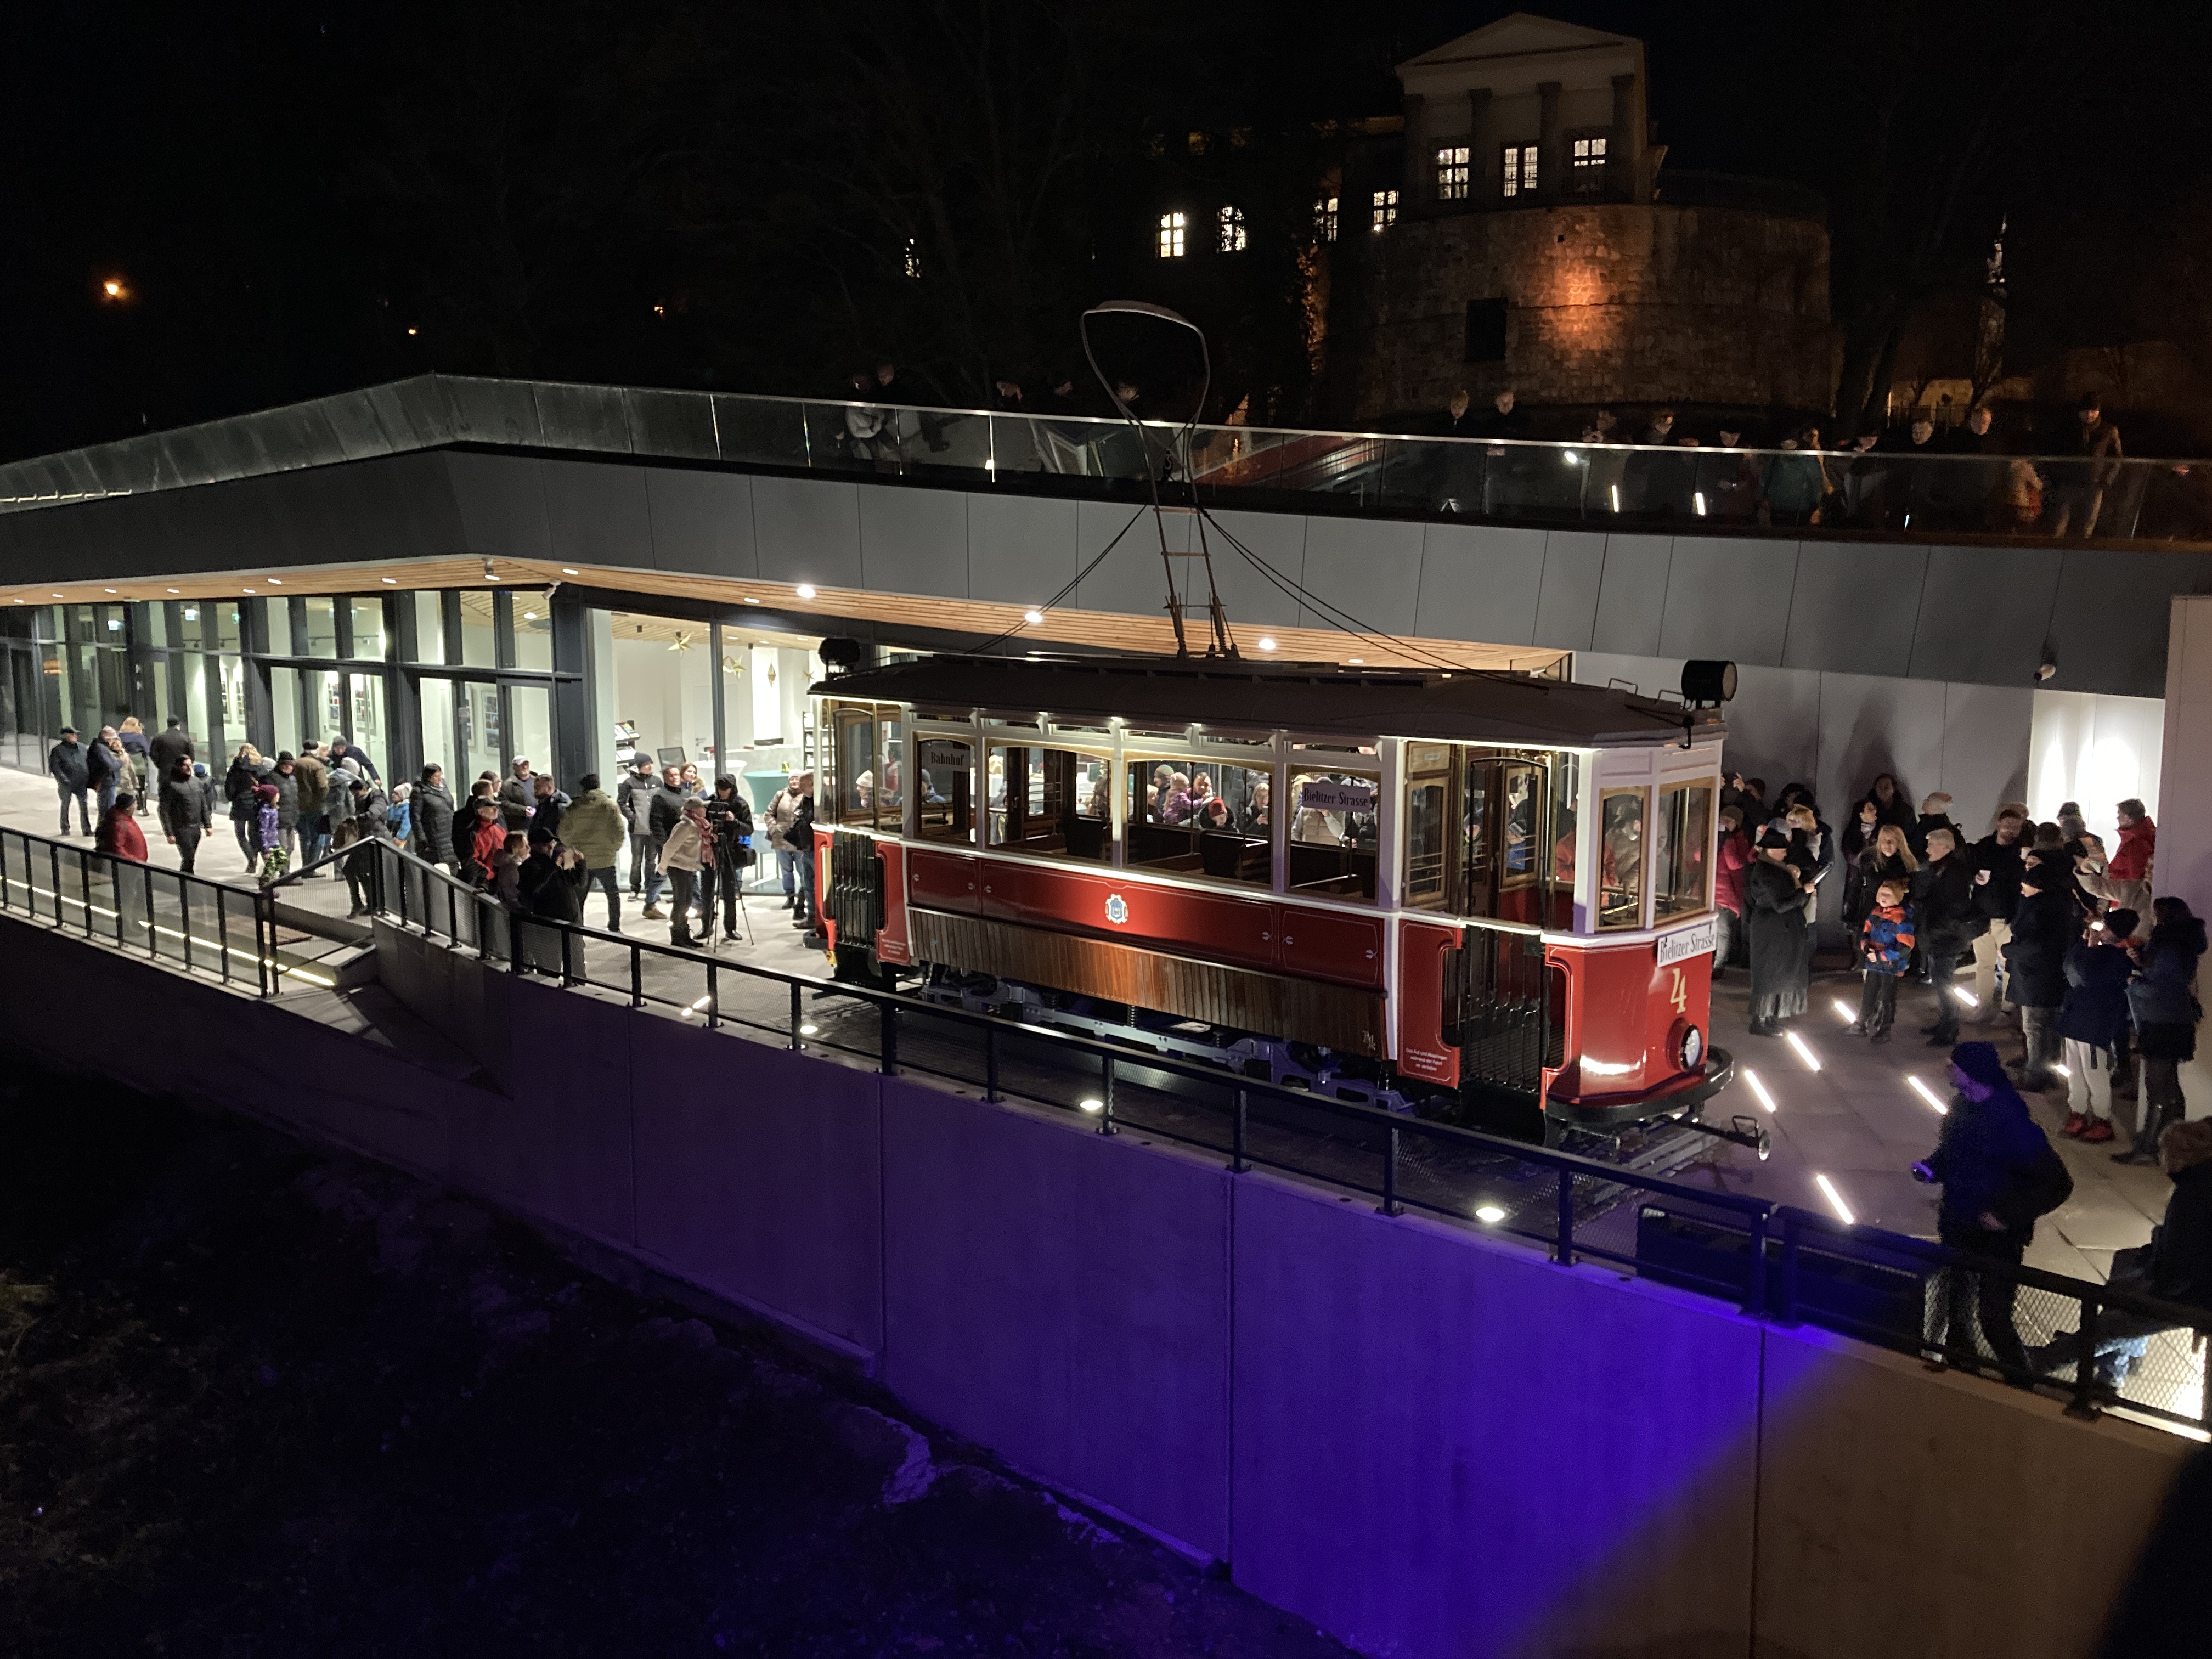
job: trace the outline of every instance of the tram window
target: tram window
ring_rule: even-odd
[[[1379,774],[1340,771],[1294,774],[1291,778],[1293,815],[1290,820],[1288,889],[1300,894],[1372,902],[1376,898],[1376,851],[1379,842]]]
[[[1449,806],[1451,752],[1448,744],[1408,744],[1406,749],[1405,809],[1407,849],[1402,902],[1409,908],[1439,909],[1446,906],[1449,854],[1452,841]]]
[[[1551,838],[1550,873],[1544,926],[1563,929],[1573,927],[1581,757],[1569,751],[1554,754],[1550,768],[1551,812],[1547,833]]]
[[[1273,885],[1271,774],[1267,769],[1190,759],[1149,757],[1130,760],[1127,775],[1127,862],[1131,866],[1205,876],[1267,886]]]
[[[917,836],[926,841],[966,843],[973,840],[972,751],[969,742],[927,737],[916,741]]]
[[[1110,762],[1064,750],[1032,746],[993,744],[989,751],[989,845],[1015,850],[1110,863],[1112,838],[1106,780]]]
[[[1639,787],[1602,791],[1600,848],[1599,927],[1607,929],[1639,927],[1642,924],[1642,900],[1644,892],[1647,792]]]
[[[834,705],[830,714],[833,744],[835,822],[842,824],[873,827],[876,822],[876,766],[878,759],[876,712],[872,705]]]
[[[878,827],[896,831],[902,826],[904,801],[903,775],[903,722],[896,705],[879,707],[877,735],[878,746],[874,757],[874,791],[877,799]]]
[[[1655,924],[1705,910],[1711,903],[1710,885],[1714,844],[1711,786],[1703,782],[1662,788],[1653,827],[1652,854]]]

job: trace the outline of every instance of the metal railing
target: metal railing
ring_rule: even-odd
[[[2013,1383],[2060,1390],[2084,1413],[2113,1407],[2183,1428],[2212,1428],[2203,1360],[2212,1313],[1965,1252],[1800,1209],[1231,1073],[1146,1048],[1141,1030],[1120,1042],[936,1002],[921,995],[774,968],[507,910],[491,896],[380,838],[358,843],[310,867],[343,865],[378,920],[477,956],[488,964],[799,1053],[811,1053],[1073,1114],[1103,1134],[1136,1133],[1219,1156],[1232,1172],[1269,1168],[1373,1199],[1382,1214],[1425,1213],[1536,1243],[1563,1265],[1587,1260],[1727,1302],[1784,1326],[1803,1322]],[[131,912],[100,895],[149,882],[147,866],[126,864],[23,831],[0,831],[0,889],[6,908],[191,972],[216,972],[212,958],[138,943]],[[270,896],[155,871],[220,909],[225,892],[255,918],[252,941],[222,958],[221,976],[271,994],[282,976]],[[2018,1347],[2006,1332],[2039,1349],[2081,1339],[2089,1363]]]
[[[1031,493],[1148,499],[1147,473],[1164,474],[1166,498],[1185,503],[1537,524],[1672,525],[1708,530],[1784,526],[1809,533],[1923,538],[2212,540],[2212,496],[2201,468],[2155,459],[1600,444],[1262,427],[1145,425],[1072,413],[943,409],[753,395],[433,376],[0,466],[0,511],[21,511],[456,445],[634,456],[769,470],[908,478]]]

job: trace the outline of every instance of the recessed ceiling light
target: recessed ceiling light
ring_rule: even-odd
[[[524,620],[533,621],[537,619],[537,613],[533,611],[525,611],[524,615]]]
[[[757,598],[750,596],[745,596],[743,602],[748,605],[758,605],[761,601]]]
[[[1258,648],[1266,652],[1272,652],[1277,648],[1277,641],[1271,636],[1262,635],[1256,641]]]
[[[562,568],[562,574],[571,576],[577,576],[580,573],[576,568]]]
[[[116,593],[118,591],[113,587],[111,586],[103,588],[103,592],[111,594]]]
[[[249,587],[243,590],[246,594],[251,595],[255,593],[258,590]]]
[[[1347,659],[1347,665],[1364,665],[1364,659],[1357,657]]]
[[[270,579],[265,579],[268,584],[273,586],[283,586],[282,579],[269,578]]]
[[[1040,624],[1043,619],[1042,612],[1035,609],[1025,610],[1023,615],[1023,619],[1025,623],[1032,625]]]
[[[58,592],[52,594],[53,598],[58,599],[64,598],[64,594]]]
[[[169,587],[166,591],[172,594],[178,594],[181,591],[173,587]]]
[[[495,574],[488,574],[486,580],[495,584],[502,580],[500,576]]]
[[[387,577],[380,578],[383,584],[387,585],[397,585],[396,579]]]
[[[811,600],[817,597],[817,590],[811,584],[801,582],[795,588],[796,596],[801,599]]]

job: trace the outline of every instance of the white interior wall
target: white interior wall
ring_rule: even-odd
[[[635,721],[642,750],[652,755],[666,747],[680,747],[705,770],[712,745],[712,710],[703,643],[687,652],[672,652],[665,640],[624,638],[617,629],[611,641],[612,682],[610,719]]]
[[[2117,844],[2116,803],[2124,799],[2141,798],[2154,819],[2158,819],[2165,703],[2160,699],[2068,691],[2033,691],[2034,710],[2026,799],[2038,820],[2051,820],[2064,800],[2078,801],[2089,830],[2105,839],[2108,847]]]

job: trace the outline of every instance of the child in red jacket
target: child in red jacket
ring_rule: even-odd
[[[1850,1028],[1852,1032],[1866,1036],[1873,1043],[1887,1043],[1893,1022],[1898,981],[1907,970],[1915,945],[1913,918],[1903,882],[1887,878],[1877,888],[1875,906],[1862,924],[1859,944],[1865,974],[1859,1019]]]

